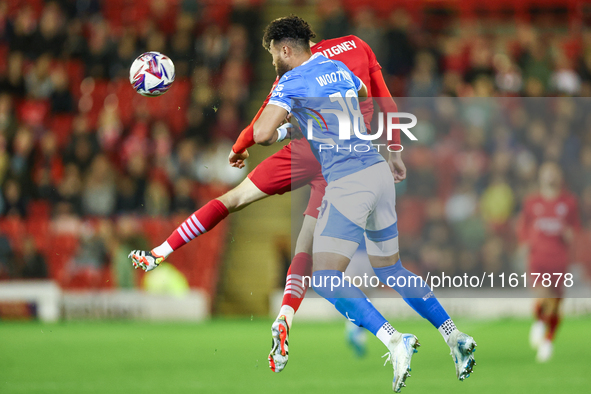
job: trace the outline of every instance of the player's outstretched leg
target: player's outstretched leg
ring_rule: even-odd
[[[529,337],[530,345],[533,350],[537,350],[544,340],[545,335],[546,331],[546,325],[544,317],[544,307],[543,300],[538,299],[535,305],[534,312],[535,320],[531,328]]]
[[[374,270],[380,281],[390,286],[398,292],[408,304],[421,316],[429,321],[440,333],[450,348],[451,354],[455,364],[457,378],[462,381],[472,373],[475,362],[473,354],[476,344],[473,338],[459,331],[443,307],[439,302],[428,285],[418,276],[404,268],[397,254],[387,257],[379,256],[380,250],[379,245],[371,241],[367,241],[368,251]],[[385,265],[392,260],[397,262],[392,265]],[[402,282],[405,286],[398,286]]]
[[[269,365],[270,369],[274,372],[281,372],[286,366],[288,359],[288,339],[294,316],[303,301],[312,273],[312,254],[313,233],[317,218],[306,215],[296,243],[295,254],[288,271],[286,278],[286,284],[281,308],[277,317],[272,326],[272,348],[268,357]]]
[[[204,234],[212,229],[231,213],[242,209],[251,203],[269,196],[258,189],[250,179],[246,178],[242,183],[219,198],[210,201],[191,215],[179,226],[173,232],[162,244],[149,251],[134,250],[128,256],[132,261],[135,268],[141,268],[147,271],[154,269],[174,251],[199,236]]]
[[[395,330],[366,297],[362,291],[343,278],[343,272],[336,270],[319,270],[313,273],[312,284],[317,293],[332,303],[340,313],[353,323],[368,330],[384,343],[388,350],[386,362],[392,362],[394,374],[392,387],[395,392],[399,392],[405,385],[406,380],[410,375],[412,357],[420,345],[416,337],[411,334],[402,334]]]
[[[312,264],[312,259],[310,255],[302,252],[297,254],[292,261],[287,274],[285,290],[281,308],[279,314],[274,322],[272,326],[272,348],[268,356],[269,366],[273,372],[281,372],[286,366],[288,359],[288,338],[294,315],[297,311],[302,302],[306,292],[309,279],[304,278],[311,278]]]
[[[545,334],[537,350],[536,361],[543,363],[548,361],[552,358],[553,352],[553,342],[557,328],[560,322],[560,310],[561,298],[547,298],[543,300],[545,307],[545,313],[546,329]]]
[[[272,326],[272,348],[268,357],[269,366],[272,371],[277,373],[282,371],[286,366],[288,359],[288,344],[289,326],[284,315],[282,315],[276,319]]]

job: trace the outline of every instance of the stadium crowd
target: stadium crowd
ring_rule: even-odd
[[[158,227],[168,228],[177,216],[185,216],[196,209],[199,202],[217,195],[240,180],[245,173],[226,165],[227,155],[244,122],[253,62],[256,57],[254,31],[258,26],[258,15],[247,1],[210,5],[194,1],[175,2],[156,0],[148,2],[90,1],[0,1],[0,161],[2,250],[0,254],[0,277],[57,277],[63,285],[71,284],[79,266],[92,277],[101,278],[112,262],[121,261],[120,270],[114,269],[117,286],[135,286],[123,253],[129,240],[145,244],[157,231],[144,224],[146,219],[161,218]],[[143,97],[134,92],[129,83],[129,67],[136,57],[147,50],[163,52],[175,60],[176,80],[166,97],[159,100]],[[60,243],[72,255],[57,262],[51,252],[54,243]],[[68,234],[69,238],[50,241],[46,232],[53,234]],[[220,250],[222,239],[210,241]],[[43,256],[48,256],[48,271]]]
[[[133,287],[136,283],[125,253],[165,238],[174,227],[174,217],[184,217],[208,199],[239,181],[245,174],[226,165],[231,143],[252,115],[246,111],[260,39],[259,6],[247,0],[217,2],[152,0],[148,2],[108,0],[72,1],[0,0],[0,213],[0,278],[39,277],[53,276],[64,286],[106,286],[105,277],[114,279],[107,286]],[[317,9],[322,23],[315,27],[321,39],[354,34],[366,41],[378,56],[394,97],[504,97],[493,102],[515,104],[503,112],[508,122],[421,123],[419,143],[409,143],[404,158],[409,169],[408,180],[401,185],[398,207],[402,255],[420,271],[469,272],[479,270],[495,271],[516,269],[512,259],[516,247],[513,227],[523,196],[535,186],[537,168],[545,159],[561,162],[570,189],[578,194],[584,226],[591,232],[591,120],[586,111],[591,102],[582,98],[551,102],[541,96],[591,96],[591,34],[582,30],[512,21],[496,26],[483,20],[468,21],[456,19],[437,29],[414,20],[410,14],[399,8],[381,18],[369,7],[350,12],[335,1],[320,1]],[[167,53],[176,65],[176,81],[162,101],[137,96],[128,83],[128,67],[137,56],[147,50]],[[213,248],[203,276],[204,266],[183,267],[192,287],[214,282],[224,231],[223,224],[206,244],[197,239],[194,244]],[[456,114],[477,101],[458,102],[435,99],[427,111]],[[486,121],[494,118],[495,110],[473,106]],[[531,106],[537,102],[554,110],[542,114]],[[56,242],[71,252],[55,257]],[[579,256],[590,256],[583,241]],[[159,226],[145,224],[156,219]]]

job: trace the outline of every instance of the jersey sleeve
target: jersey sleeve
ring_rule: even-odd
[[[575,231],[579,231],[581,227],[579,211],[578,207],[578,203],[576,197],[572,196],[570,200],[571,200],[569,205],[570,205],[567,217],[567,224],[572,227]]]
[[[383,76],[382,71],[379,69],[370,74],[371,84],[371,93],[378,104],[383,114],[399,112],[395,102],[392,98]],[[401,145],[400,129],[394,129],[392,135],[392,140],[387,142],[390,144]],[[399,124],[399,119],[397,118],[393,118],[394,123]]]
[[[304,78],[298,74],[288,74],[290,73],[284,75],[279,81],[272,94],[268,104],[275,105],[285,109],[289,114],[292,109],[292,100],[296,98],[302,98],[307,97],[307,87]]]
[[[363,47],[367,54],[368,58],[368,62],[369,72],[370,74],[382,68],[377,59],[375,54],[371,48],[367,43],[360,39],[358,39],[362,47]]]
[[[531,206],[531,199],[527,198],[524,202],[522,212],[518,219],[517,224],[517,236],[520,243],[527,243],[529,239],[529,234],[532,223]]]
[[[255,145],[253,130],[254,123],[258,120],[262,112],[268,103],[276,86],[278,83],[279,78],[277,78],[274,83],[268,95],[257,113],[250,123],[246,128],[242,130],[236,142],[232,148],[235,153],[239,154],[244,152],[248,148]]]
[[[363,84],[362,80],[353,73],[351,71],[351,74],[355,87],[357,91],[361,90]]]

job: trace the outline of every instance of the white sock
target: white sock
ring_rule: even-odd
[[[451,319],[447,319],[438,329],[438,330],[443,337],[447,344],[449,338],[453,332],[457,330],[456,326],[455,325]]]
[[[294,309],[291,306],[287,305],[282,305],[278,315],[278,318],[283,315],[285,316],[288,327],[291,330],[293,318],[295,313]]]
[[[384,344],[387,348],[391,340],[394,335],[400,335],[391,325],[389,322],[386,322],[378,331],[376,334],[376,337],[381,340]]]
[[[172,247],[171,247],[167,241],[166,241],[159,246],[153,249],[154,254],[167,258],[173,251]]]

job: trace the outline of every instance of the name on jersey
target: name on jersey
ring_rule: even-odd
[[[334,46],[323,51],[322,52],[323,55],[328,58],[335,56],[339,54],[356,48],[356,43],[352,40],[350,40]]]
[[[338,71],[330,73],[325,74],[321,76],[316,77],[316,80],[321,87],[331,83],[333,83],[344,80],[352,81],[351,75],[347,72],[342,70],[338,70]]]

